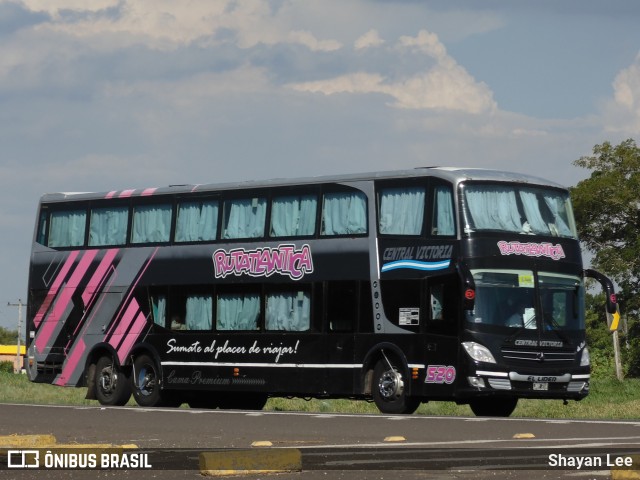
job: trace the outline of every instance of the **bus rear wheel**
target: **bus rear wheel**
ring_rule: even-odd
[[[391,414],[413,414],[420,404],[420,399],[414,397],[410,397],[406,395],[405,381],[398,366],[392,361],[390,361],[385,358],[378,361],[374,369],[372,393],[375,404],[382,413]]]
[[[518,400],[517,398],[511,398],[507,397],[503,398],[495,398],[488,397],[484,398],[480,398],[472,400],[469,403],[470,408],[476,416],[483,416],[506,417],[510,416],[516,408]]]
[[[155,361],[148,354],[144,354],[137,357],[134,361],[133,367],[132,384],[133,395],[136,402],[143,407],[153,407],[168,406],[173,407],[178,406],[182,403],[170,392],[165,392],[161,390],[160,381],[160,373]]]
[[[131,389],[129,384],[129,380],[124,373],[120,370],[111,356],[103,356],[98,359],[95,369],[95,381],[96,397],[101,405],[116,406],[123,406],[128,402],[131,396]]]

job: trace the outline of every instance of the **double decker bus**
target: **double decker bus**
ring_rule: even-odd
[[[95,193],[47,193],[40,201],[30,263],[27,332],[29,377],[32,381],[87,388],[87,397],[106,405],[124,405],[132,395],[141,407],[188,405],[192,407],[262,409],[269,396],[372,399],[383,413],[413,413],[421,402],[446,400],[469,405],[476,415],[510,416],[519,398],[582,399],[589,392],[590,364],[585,335],[584,276],[595,276],[607,294],[607,312],[616,312],[614,288],[607,278],[584,267],[567,189],[536,177],[482,169],[420,168],[405,171],[214,185],[186,185]]]

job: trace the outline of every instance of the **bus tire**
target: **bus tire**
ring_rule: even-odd
[[[372,395],[377,407],[382,413],[391,414],[410,414],[415,412],[421,402],[419,398],[411,397],[407,396],[405,386],[405,380],[398,365],[392,360],[380,359],[374,367],[372,390]]]
[[[123,406],[128,402],[131,396],[131,390],[129,380],[123,371],[119,369],[112,356],[103,356],[98,359],[95,369],[95,389],[96,397],[101,405],[116,406]]]
[[[164,406],[175,407],[182,404],[172,392],[162,392],[160,385],[160,371],[155,361],[148,354],[142,354],[135,358],[133,366],[132,384],[133,396],[138,405],[144,407],[157,407]]]
[[[517,405],[518,399],[510,397],[496,398],[488,397],[487,397],[470,400],[469,405],[474,414],[478,416],[509,417],[515,409]]]

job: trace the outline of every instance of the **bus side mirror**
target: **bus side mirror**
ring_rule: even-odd
[[[618,328],[620,318],[619,307],[613,285],[610,279],[599,272],[591,269],[585,269],[583,273],[585,277],[593,278],[599,282],[605,294],[606,301],[605,302],[605,310],[609,332],[615,332]]]

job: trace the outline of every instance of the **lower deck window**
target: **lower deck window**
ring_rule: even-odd
[[[243,330],[245,331],[258,330],[258,325],[260,314],[260,296],[257,294],[219,294],[217,298],[216,330]]]
[[[306,331],[310,329],[310,323],[311,301],[309,293],[302,291],[297,292],[285,292],[270,294],[266,295],[266,330],[287,331]]]

